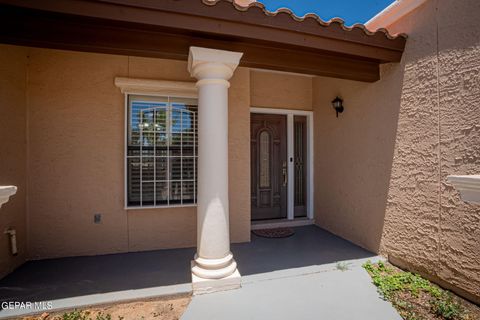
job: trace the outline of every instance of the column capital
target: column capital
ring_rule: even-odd
[[[189,50],[188,65],[188,70],[191,76],[197,78],[198,80],[211,79],[229,80],[232,76],[239,63],[243,53],[198,47],[191,46]]]

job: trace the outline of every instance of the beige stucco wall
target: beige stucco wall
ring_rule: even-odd
[[[312,110],[312,82],[313,78],[309,76],[274,72],[268,72],[255,70],[251,70],[250,80],[251,100],[252,107],[274,108],[283,109],[308,110]]]
[[[27,255],[26,250],[26,99],[27,49],[19,47],[0,45],[0,153],[0,185],[16,185],[18,189],[17,193],[5,204],[0,209],[0,278],[25,261]],[[9,237],[3,233],[6,228],[14,228],[18,234],[18,256],[11,256]]]
[[[479,301],[480,291],[480,207],[465,203],[459,199],[458,192],[445,182],[448,174],[478,174],[480,166],[480,27],[477,20],[480,7],[479,1],[432,0],[391,27],[392,32],[405,32],[410,35],[401,64],[383,65],[381,80],[373,84],[362,84],[350,81],[315,78],[314,83],[314,105],[316,125],[315,163],[316,181],[316,218],[318,224],[369,249],[387,254],[393,261],[424,273],[441,282],[448,283],[471,299]],[[329,102],[337,94],[344,98],[345,112],[336,120]]]
[[[21,108],[4,110],[18,121],[9,123],[19,133],[14,136],[25,141],[6,146],[18,167],[13,172],[24,179],[29,191],[28,201],[25,200],[24,187],[16,198],[23,199],[22,216],[24,220],[28,217],[28,238],[25,231],[19,230],[18,238],[22,253],[26,251],[28,240],[28,255],[24,254],[15,259],[21,262],[9,264],[9,270],[25,260],[57,257],[196,246],[196,211],[194,207],[160,209],[124,210],[124,167],[124,97],[112,82],[115,76],[184,81],[194,81],[188,74],[185,62],[155,59],[9,46],[9,50],[2,50],[6,62],[15,54],[19,63],[23,62],[23,68],[7,62],[18,78],[16,83],[3,76],[10,86],[10,95],[2,94],[2,99],[12,99],[13,94],[21,95]],[[255,106],[311,110],[312,100],[312,77],[259,72],[239,67],[231,81],[229,93],[229,168],[231,242],[250,241],[250,134],[251,78],[256,79]],[[93,224],[94,213],[102,213],[102,223]],[[265,94],[272,83],[276,83],[276,89]],[[23,220],[17,224],[21,230],[26,225]],[[24,154],[12,153],[14,146]]]
[[[33,48],[9,47],[24,52],[24,67],[14,69],[23,72],[23,78],[10,84],[18,90],[23,90],[23,117],[15,127],[30,144],[21,146],[24,154],[11,159],[23,159],[24,171],[14,170],[22,173],[29,189],[28,208],[28,240],[25,233],[19,232],[18,241],[24,245],[28,242],[28,258],[33,259],[195,246],[196,232],[196,211],[194,207],[160,209],[124,210],[124,158],[124,97],[112,82],[116,76],[153,79],[192,81],[187,71],[186,62]],[[255,106],[278,108],[312,109],[312,77],[259,72],[239,67],[231,81],[229,93],[229,168],[231,242],[250,241],[250,134],[251,78],[256,79]],[[93,216],[97,213],[102,214],[102,222],[94,225]],[[272,83],[278,84],[276,89],[265,95]],[[5,114],[14,112],[6,109]],[[282,94],[273,95],[277,91]]]
[[[36,49],[29,49],[28,105],[29,124],[28,128],[29,146],[28,168],[29,198],[29,249],[31,259],[39,258],[128,251],[127,214],[122,208],[123,180],[123,97],[112,84],[112,76],[128,74],[128,57],[122,57]],[[102,213],[102,224],[93,224],[93,213]]]
[[[250,73],[249,69],[239,68],[235,72],[234,77],[230,80],[231,86],[229,90],[229,178],[230,233],[232,242],[241,242],[250,241],[251,212],[250,189],[251,184],[250,173]]]
[[[378,251],[382,234],[383,226],[397,124],[400,89],[396,86],[389,86],[386,82],[373,84],[319,77],[314,79],[314,171],[315,195],[314,199],[315,217],[317,224],[358,244],[373,251]],[[337,117],[330,103],[337,95],[343,98],[345,111]],[[400,80],[396,75],[392,82],[396,83]],[[392,75],[384,75],[384,79]],[[377,95],[380,90],[383,95]]]
[[[34,259],[50,257],[83,255],[196,246],[196,211],[195,207],[158,209],[124,210],[124,97],[114,85],[112,80],[117,76],[170,80],[193,81],[187,72],[186,62],[31,48],[29,53],[28,105],[29,127],[29,202],[30,236],[29,241],[30,257]],[[249,196],[249,166],[249,71],[240,68],[231,81],[229,138],[230,144],[230,209],[232,242],[249,241],[250,209],[248,200]],[[102,213],[102,224],[93,224],[94,213]]]

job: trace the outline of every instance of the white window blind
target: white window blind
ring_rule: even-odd
[[[197,100],[188,98],[162,97],[153,97],[128,95],[128,104],[127,155],[126,163],[127,167],[127,207],[150,207],[196,204],[197,182]]]

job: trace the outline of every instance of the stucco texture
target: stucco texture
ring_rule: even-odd
[[[27,256],[26,212],[26,95],[27,59],[27,52],[25,48],[1,45],[0,50],[0,134],[1,139],[0,148],[0,185],[15,185],[18,189],[16,194],[0,208],[0,278],[24,262]],[[6,228],[16,229],[18,241],[18,255],[12,257],[9,236],[3,233]]]
[[[303,110],[312,110],[312,77],[305,75],[290,74],[252,70],[250,77],[251,103],[252,107]]]
[[[316,182],[316,219],[318,224],[369,249],[386,254],[396,263],[423,273],[475,301],[480,302],[480,207],[462,202],[458,193],[446,180],[448,174],[478,174],[480,159],[480,28],[477,21],[480,5],[478,1],[431,0],[390,27],[391,32],[405,32],[410,36],[401,63],[382,66],[381,80],[373,84],[361,84],[350,81],[315,78],[313,91],[316,126],[315,162]],[[344,98],[345,111],[337,120],[327,98],[332,100],[336,94]]]
[[[35,259],[55,257],[98,254],[196,246],[196,207],[124,210],[124,96],[112,81],[117,76],[164,80],[193,81],[188,74],[186,62],[155,59],[30,48],[29,53],[28,103],[29,171],[28,179],[29,189],[29,257]],[[248,205],[250,181],[243,175],[249,172],[249,71],[240,69],[234,77],[229,91],[231,108],[229,132],[230,150],[230,201],[231,233],[233,242],[249,241],[250,209]],[[94,213],[102,213],[102,223],[94,224]]]
[[[228,148],[229,156],[229,200],[230,222],[230,234],[232,242],[241,242],[250,241],[251,210],[250,191],[250,102],[250,71],[245,68],[238,68],[230,81],[231,85],[229,89],[229,144]]]

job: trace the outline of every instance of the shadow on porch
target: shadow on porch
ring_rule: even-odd
[[[191,283],[190,261],[196,251],[192,248],[94,256],[53,259],[28,262],[0,281],[0,301],[43,301],[102,293],[185,284]],[[267,239],[252,235],[251,243],[233,244],[232,250],[242,276],[249,276],[288,269],[323,265],[340,261],[372,257],[376,255],[316,226],[295,227],[295,236],[282,239]]]

